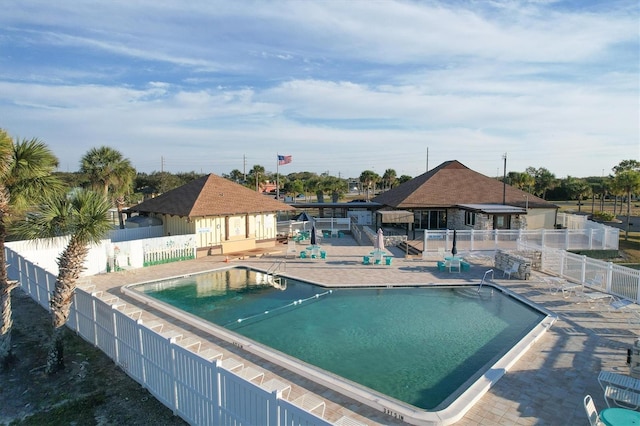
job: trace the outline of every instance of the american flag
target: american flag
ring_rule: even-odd
[[[278,155],[278,164],[281,165],[285,165],[291,163],[292,159],[292,156],[290,155]]]

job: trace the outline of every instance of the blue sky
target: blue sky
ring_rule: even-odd
[[[507,154],[507,171],[523,171],[528,167],[545,167],[558,177],[606,176],[622,159],[640,159],[640,14],[637,0],[425,1],[211,1],[145,0],[75,1],[4,0],[0,18],[0,126],[17,138],[39,137],[59,156],[61,171],[78,171],[81,156],[92,148],[105,145],[119,150],[139,171],[200,172],[222,174],[259,165],[276,172],[276,154],[293,155],[293,163],[279,168],[280,173],[308,171],[355,178],[366,168],[382,175],[388,167],[413,177],[448,160],[458,160],[474,170],[490,176],[503,175],[503,154]]]

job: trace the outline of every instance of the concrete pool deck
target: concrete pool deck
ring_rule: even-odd
[[[592,395],[599,410],[606,406],[596,375],[603,369],[627,373],[626,352],[640,333],[640,324],[629,325],[628,318],[634,314],[630,310],[640,308],[634,305],[617,312],[610,312],[605,304],[591,304],[563,298],[562,293],[551,293],[541,274],[536,273],[527,281],[502,279],[502,271],[495,270],[493,282],[555,313],[559,319],[482,398],[466,414],[456,425],[533,425],[588,424],[582,401],[586,394]],[[275,251],[263,256],[230,261],[232,266],[244,265],[265,270],[282,261],[282,273],[290,277],[326,285],[365,285],[455,283],[479,283],[486,271],[493,268],[490,263],[473,263],[469,271],[460,273],[438,272],[435,259],[405,259],[403,253],[395,248],[387,249],[395,256],[391,265],[362,265],[362,258],[372,250],[372,246],[360,246],[348,235],[343,238],[326,239],[320,243],[327,254],[327,259],[285,259],[287,245],[279,245]],[[179,329],[184,334],[201,340],[203,349],[210,345],[222,350],[226,357],[243,358],[245,363],[266,371],[265,380],[272,376],[292,383],[291,400],[306,392],[313,392],[326,401],[325,420],[335,421],[343,415],[371,424],[396,424],[401,423],[392,417],[308,380],[223,341],[209,337],[202,332],[145,306],[142,316],[144,320],[159,319],[166,323],[168,328]],[[123,285],[195,273],[227,266],[224,256],[210,256],[194,260],[90,277],[86,279],[98,291],[120,298],[130,308],[137,304],[120,292]]]

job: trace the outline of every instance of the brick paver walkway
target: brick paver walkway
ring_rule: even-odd
[[[640,310],[636,304],[617,312],[610,312],[607,304],[590,304],[573,297],[566,299],[559,293],[552,293],[542,279],[544,275],[536,272],[529,281],[502,279],[502,271],[495,271],[495,282],[555,313],[559,319],[498,382],[466,414],[457,425],[588,425],[582,399],[587,393],[592,395],[599,410],[606,407],[596,376],[602,368],[627,373],[626,351],[640,335],[640,324],[629,325],[630,310]],[[362,258],[374,248],[359,245],[348,235],[343,238],[326,239],[321,242],[328,259],[285,259],[286,245],[278,246],[278,250],[261,257],[251,257],[243,260],[231,259],[232,264],[267,269],[281,261],[284,275],[328,286],[334,285],[409,284],[479,282],[486,271],[493,267],[489,264],[472,263],[471,271],[459,273],[438,272],[435,260],[407,259],[396,247],[388,250],[395,256],[391,265],[362,265]],[[394,424],[398,421],[376,410],[309,381],[271,363],[218,340],[147,307],[142,319],[158,318],[177,328],[202,340],[202,351],[210,344],[222,350],[227,357],[244,358],[246,365],[253,365],[267,372],[265,379],[273,377],[285,380],[292,384],[290,399],[309,391],[317,394],[327,402],[326,419],[334,421],[344,414],[369,424]],[[227,266],[222,256],[208,256],[200,259],[90,277],[91,284],[98,291],[117,296],[131,308],[136,303],[119,292],[122,285],[194,273]]]

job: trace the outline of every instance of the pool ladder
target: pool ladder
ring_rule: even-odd
[[[274,262],[268,269],[266,273],[267,277],[271,277],[271,284],[276,288],[282,290],[286,290],[286,279],[283,285],[282,281],[282,277],[278,274],[280,271],[282,266],[284,265],[284,269],[286,269],[286,260],[282,259]]]
[[[478,288],[477,292],[480,293],[480,291],[483,285],[486,281],[488,273],[489,274],[491,274],[491,279],[493,282],[494,278],[494,270],[492,269],[488,270],[484,273],[484,274],[481,282]]]

